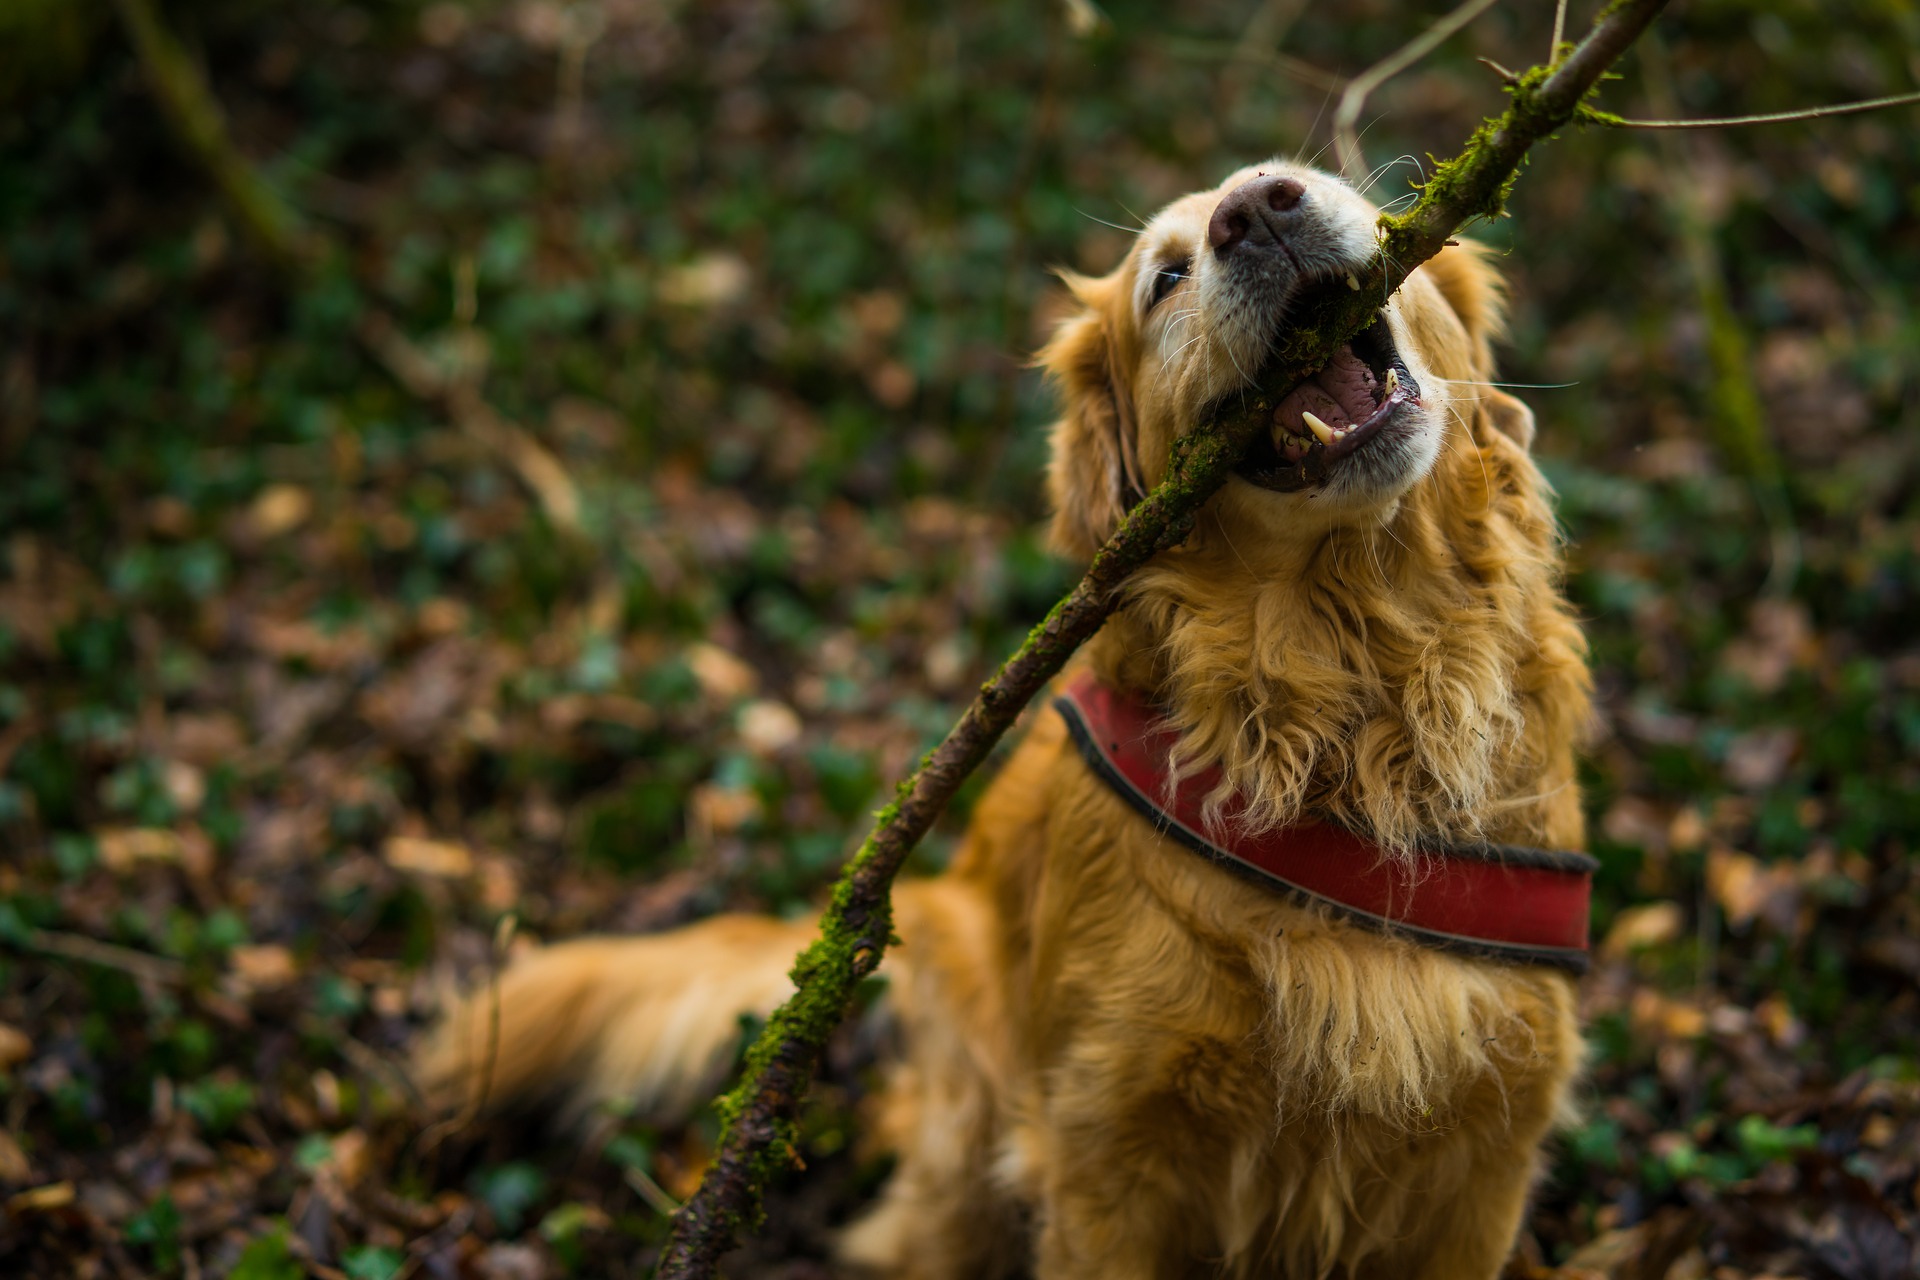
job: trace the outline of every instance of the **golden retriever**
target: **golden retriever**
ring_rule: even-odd
[[[892,1277],[1223,1275],[1492,1277],[1512,1250],[1543,1139],[1564,1111],[1582,1051],[1571,976],[1555,967],[1450,952],[1254,884],[1179,848],[1088,765],[1058,713],[1042,709],[977,810],[949,872],[896,890],[899,947],[885,962],[901,1048],[874,1125],[900,1161],[878,1204],[842,1238],[848,1265]],[[1417,882],[1434,842],[1494,842],[1575,851],[1585,839],[1572,750],[1590,703],[1583,642],[1560,590],[1559,546],[1525,406],[1489,385],[1502,293],[1485,253],[1463,242],[1419,268],[1383,307],[1381,323],[1276,409],[1273,431],[1206,507],[1189,539],[1142,570],[1078,667],[1153,707],[1178,734],[1171,772],[1209,777],[1208,818],[1266,832],[1317,821],[1349,827]],[[1175,201],[1151,220],[1119,267],[1101,278],[1066,277],[1077,306],[1041,356],[1065,398],[1052,438],[1053,540],[1064,554],[1087,556],[1163,469],[1172,442],[1256,371],[1303,280],[1344,277],[1371,255],[1377,210],[1342,181],[1277,161]],[[726,1068],[741,1010],[767,1010],[790,989],[785,972],[813,926],[732,915],[655,937],[559,944],[509,969],[500,985],[496,1033],[485,997],[458,1008],[419,1059],[419,1076],[443,1102],[553,1095],[579,1112],[616,1097],[664,1119],[699,1101]]]

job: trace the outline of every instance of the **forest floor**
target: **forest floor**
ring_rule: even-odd
[[[1046,392],[1023,362],[1061,306],[1048,264],[1105,270],[1137,215],[1250,159],[1312,139],[1329,82],[1383,57],[1420,21],[1383,0],[1287,19],[1288,4],[1107,5],[1107,27],[1077,32],[1084,5],[811,3],[337,3],[292,10],[221,0],[176,15],[262,172],[345,251],[296,289],[266,271],[162,123],[108,8],[31,2],[0,18],[0,37],[37,50],[0,89],[0,1176],[0,1276],[535,1278],[644,1275],[714,1136],[710,1116],[671,1132],[625,1122],[591,1150],[530,1124],[429,1131],[397,1066],[445,993],[538,939],[662,929],[727,907],[806,912],[884,792],[1073,576],[1040,546]],[[1540,149],[1497,228],[1517,307],[1504,367],[1537,409],[1601,696],[1584,776],[1600,873],[1583,1119],[1554,1142],[1515,1275],[1899,1280],[1920,1268],[1920,141],[1911,113],[1673,139],[1573,133]],[[1687,4],[1607,94],[1626,113],[1720,115],[1901,92],[1919,75],[1920,19],[1898,6]],[[808,1107],[805,1162],[729,1275],[825,1276],[830,1232],[867,1202],[886,1169],[858,1140],[871,1063],[849,1042]],[[1549,10],[1491,15],[1375,96],[1369,153],[1408,153],[1375,194],[1402,192],[1423,154],[1449,155],[1499,96],[1478,55],[1524,67],[1545,51]],[[369,314],[390,315],[440,377],[492,403],[492,418],[407,389],[363,341]],[[980,779],[915,860],[939,868]],[[1289,63],[1234,60],[1283,28]]]

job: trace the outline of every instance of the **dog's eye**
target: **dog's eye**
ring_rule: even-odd
[[[1179,285],[1189,274],[1190,260],[1161,264],[1154,279],[1148,309],[1155,307]]]

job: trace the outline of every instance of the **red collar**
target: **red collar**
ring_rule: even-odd
[[[1235,830],[1232,804],[1225,818],[1210,829],[1201,818],[1202,800],[1218,784],[1219,771],[1209,768],[1168,786],[1168,756],[1178,736],[1153,707],[1103,685],[1085,672],[1070,680],[1055,702],[1091,769],[1163,833],[1217,864],[1307,902],[1324,904],[1363,924],[1427,945],[1513,962],[1551,964],[1582,973],[1588,965],[1588,916],[1594,860],[1582,854],[1500,845],[1427,847],[1416,871],[1385,855],[1379,844],[1343,828],[1317,821],[1255,835]]]

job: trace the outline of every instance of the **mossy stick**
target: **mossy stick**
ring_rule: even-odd
[[[1574,119],[1600,78],[1663,8],[1666,0],[1622,0],[1603,11],[1586,38],[1554,62],[1512,78],[1508,110],[1480,126],[1460,156],[1439,165],[1408,213],[1381,218],[1381,250],[1351,287],[1340,281],[1304,297],[1256,389],[1236,398],[1208,424],[1176,442],[1165,479],[1121,521],[1084,576],[987,683],[944,739],[902,784],[836,883],[817,939],[795,962],[796,993],[774,1013],[747,1055],[744,1078],[718,1105],[725,1125],[718,1151],[695,1195],[680,1209],[656,1275],[662,1280],[706,1280],[743,1230],[757,1224],[768,1179],[798,1163],[794,1119],[826,1040],[844,1015],[859,983],[876,969],[891,939],[890,885],[901,864],[960,785],[1078,646],[1097,630],[1119,601],[1125,579],[1154,555],[1184,539],[1201,505],[1226,479],[1257,432],[1268,430],[1274,405],[1374,320],[1383,300],[1467,222],[1498,215],[1528,147]]]
[[[300,217],[254,170],[234,146],[227,131],[224,115],[192,58],[164,24],[151,0],[115,0],[115,6],[149,83],[177,137],[216,184],[241,231],[276,268],[296,276],[315,248]]]

